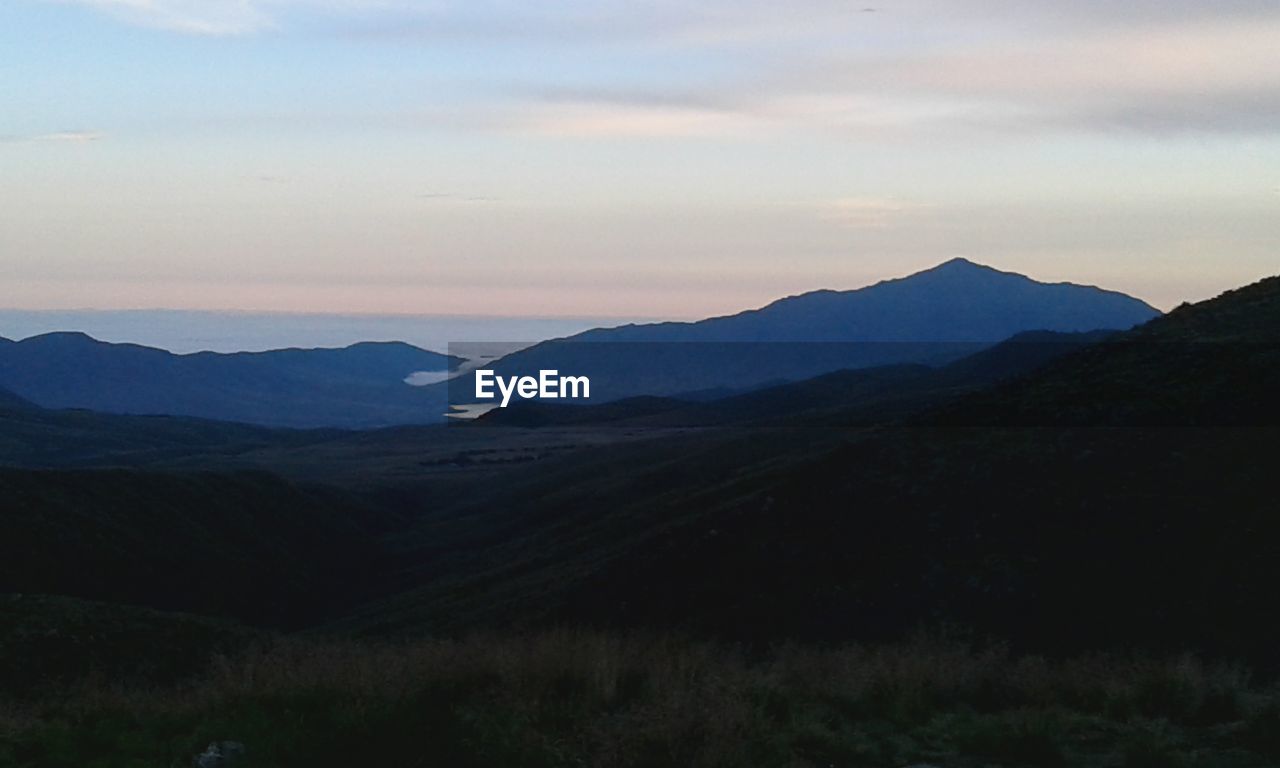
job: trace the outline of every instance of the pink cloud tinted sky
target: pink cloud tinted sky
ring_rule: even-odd
[[[0,7],[0,101],[0,273],[9,307],[162,307],[346,312],[695,316],[731,311],[815,287],[852,288],[960,255],[1045,279],[1103,284],[1169,307],[1280,271],[1280,13],[1271,2],[923,0],[854,4],[832,1],[462,3],[447,0],[19,0]]]

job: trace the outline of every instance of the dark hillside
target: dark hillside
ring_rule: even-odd
[[[323,440],[341,433],[331,430],[298,431],[277,430],[232,422],[161,416],[130,416],[79,410],[48,410],[23,402],[16,403],[0,402],[0,466],[43,468],[63,467],[163,465],[194,457],[206,465],[264,446],[274,446],[282,449]]]
[[[1039,374],[981,394],[929,419],[951,424],[1030,424],[1193,426],[1256,426],[1280,424],[1280,343],[1280,278],[1272,278],[1196,305],[1185,305],[1152,322],[1060,361]]]
[[[262,635],[231,622],[188,614],[160,612],[153,609],[34,594],[0,594],[0,696],[23,699],[41,697],[91,679],[109,676],[142,687],[170,684],[205,672],[214,655],[238,653]]]
[[[6,390],[0,389],[0,411],[16,411],[33,409],[38,407],[32,403]]]
[[[1280,536],[1270,480],[1280,469],[1275,428],[1166,427],[1139,420],[1130,426],[997,426],[1019,414],[1020,403],[1003,392],[1034,392],[1060,414],[1065,402],[1107,403],[1108,411],[1142,408],[1148,397],[1111,387],[1116,380],[1146,381],[1149,370],[1162,371],[1177,389],[1169,413],[1196,416],[1229,399],[1236,413],[1265,413],[1264,393],[1220,372],[1249,370],[1263,382],[1277,371],[1265,344],[1279,297],[1270,281],[1179,312],[1132,334],[1143,342],[1134,348],[1127,337],[1086,348],[987,395],[976,395],[914,425],[848,430],[749,429],[694,432],[679,439],[570,456],[532,472],[493,482],[481,501],[456,513],[480,530],[505,533],[451,558],[422,588],[364,612],[357,624],[407,627],[441,621],[455,625],[577,621],[634,626],[683,626],[740,638],[897,636],[924,622],[955,621],[1041,648],[1129,647],[1191,648],[1276,662],[1280,636],[1270,585],[1280,578]],[[1213,338],[1213,366],[1202,365],[1187,329]],[[448,528],[436,526],[431,552],[448,548]],[[948,426],[959,413],[975,426]]]
[[[0,497],[6,501],[0,520],[0,593],[48,593],[238,618],[257,625],[290,626],[313,622],[351,603],[380,573],[379,549],[372,533],[380,517],[334,492],[301,489],[265,473],[179,474],[126,471],[38,471],[0,470]]]
[[[640,397],[594,405],[570,405],[530,400],[487,412],[476,421],[477,425],[536,427],[575,425],[607,425],[615,427],[715,426],[751,424],[781,426],[822,426],[884,423],[1041,368],[1053,360],[1110,337],[1113,332],[1063,333],[1042,331],[1021,333],[997,345],[966,345],[971,354],[935,369],[924,365],[902,365],[841,370],[806,379],[704,401],[670,398]]]

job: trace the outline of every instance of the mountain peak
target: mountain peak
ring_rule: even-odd
[[[83,332],[75,331],[53,331],[31,336],[17,343],[48,344],[68,344],[91,345],[100,345],[104,343]]]
[[[955,257],[938,265],[935,269],[948,269],[971,268],[992,269],[991,267],[974,262],[964,257]]]
[[[917,273],[904,279],[918,275],[935,274],[959,275],[994,274],[1009,274],[988,265],[980,264],[963,257],[956,257]]]

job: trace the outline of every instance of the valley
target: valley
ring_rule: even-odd
[[[740,666],[697,673],[733,676],[836,729],[810,742],[793,721],[768,721],[782,741],[748,747],[774,760],[948,760],[977,766],[983,749],[1007,764],[1088,764],[1143,748],[1172,761],[1207,748],[1226,765],[1265,765],[1269,747],[1223,734],[1265,731],[1274,689],[1204,670],[1251,669],[1265,681],[1280,668],[1269,586],[1280,576],[1272,493],[1280,415],[1266,395],[1275,385],[1280,280],[1272,279],[1151,321],[1131,331],[1024,333],[945,363],[867,367],[716,397],[645,396],[587,405],[524,401],[472,421],[368,430],[267,428],[215,421],[46,409],[13,395],[0,404],[0,490],[9,505],[0,521],[0,573],[9,619],[1,648],[22,649],[44,683],[12,666],[9,711],[19,754],[51,761],[54,733],[76,717],[125,717],[148,735],[129,749],[146,756],[196,748],[214,722],[271,754],[320,736],[308,725],[278,744],[264,734],[305,699],[345,737],[319,765],[374,737],[391,760],[400,760],[405,698],[439,709],[439,726],[517,751],[491,754],[440,740],[439,753],[526,764],[562,764],[543,750],[549,739],[599,763],[652,764],[644,748],[569,737],[542,708],[539,687],[589,680],[660,647],[634,674],[562,699],[578,717],[605,724],[602,706],[634,715],[673,705],[658,683],[683,654],[745,654]],[[846,688],[819,694],[816,680],[774,691],[776,665],[797,663],[780,649],[796,647],[812,665],[901,653],[902,664],[979,664],[1000,653],[990,684],[1011,691],[1010,671],[1029,664],[1063,685],[1100,652],[1116,676],[1132,662],[1158,676],[1150,685],[1189,685],[1200,703],[1173,714],[1067,702],[1065,693],[1010,693],[975,711],[977,690],[932,691],[911,715]],[[212,685],[216,693],[194,709],[138,693],[114,704],[99,694],[76,716],[48,697],[53,680],[79,681],[88,661],[119,684]],[[237,689],[205,679],[227,664],[262,664],[306,677]],[[681,748],[666,731],[645,736],[695,764],[728,765],[744,756],[699,739]],[[500,657],[558,653],[548,678],[488,686],[484,679],[507,679]],[[854,697],[869,714],[839,727],[827,695]],[[717,709],[757,693],[713,694],[698,682],[682,695]],[[1025,743],[1000,736],[980,750],[966,729],[1028,729]],[[383,664],[412,666],[406,679],[341,677]],[[167,662],[151,667],[154,632],[174,637]],[[43,624],[71,642],[30,645],[31,631]],[[451,658],[471,653],[466,679],[450,677]],[[353,712],[338,703],[344,689],[374,707]],[[476,725],[498,711],[535,720]],[[883,684],[901,692],[910,683],[896,671]],[[615,686],[634,685],[638,699],[620,699]],[[946,636],[943,646],[911,644],[926,636]],[[1200,665],[1189,682],[1176,659]],[[902,735],[890,747],[874,729]]]

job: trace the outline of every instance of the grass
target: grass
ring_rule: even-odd
[[[522,636],[373,643],[329,639],[273,637],[231,655],[215,654],[202,673],[161,686],[95,678],[0,703],[0,766],[184,766],[211,741],[234,740],[248,745],[247,766],[656,766],[900,766],[921,763],[951,766],[1265,766],[1280,760],[1280,693],[1253,682],[1244,670],[1181,657],[1158,661],[1099,656],[1059,660],[1012,656],[998,647],[981,648],[937,637],[877,648],[785,645],[764,653],[668,635],[627,635],[565,630]]]

